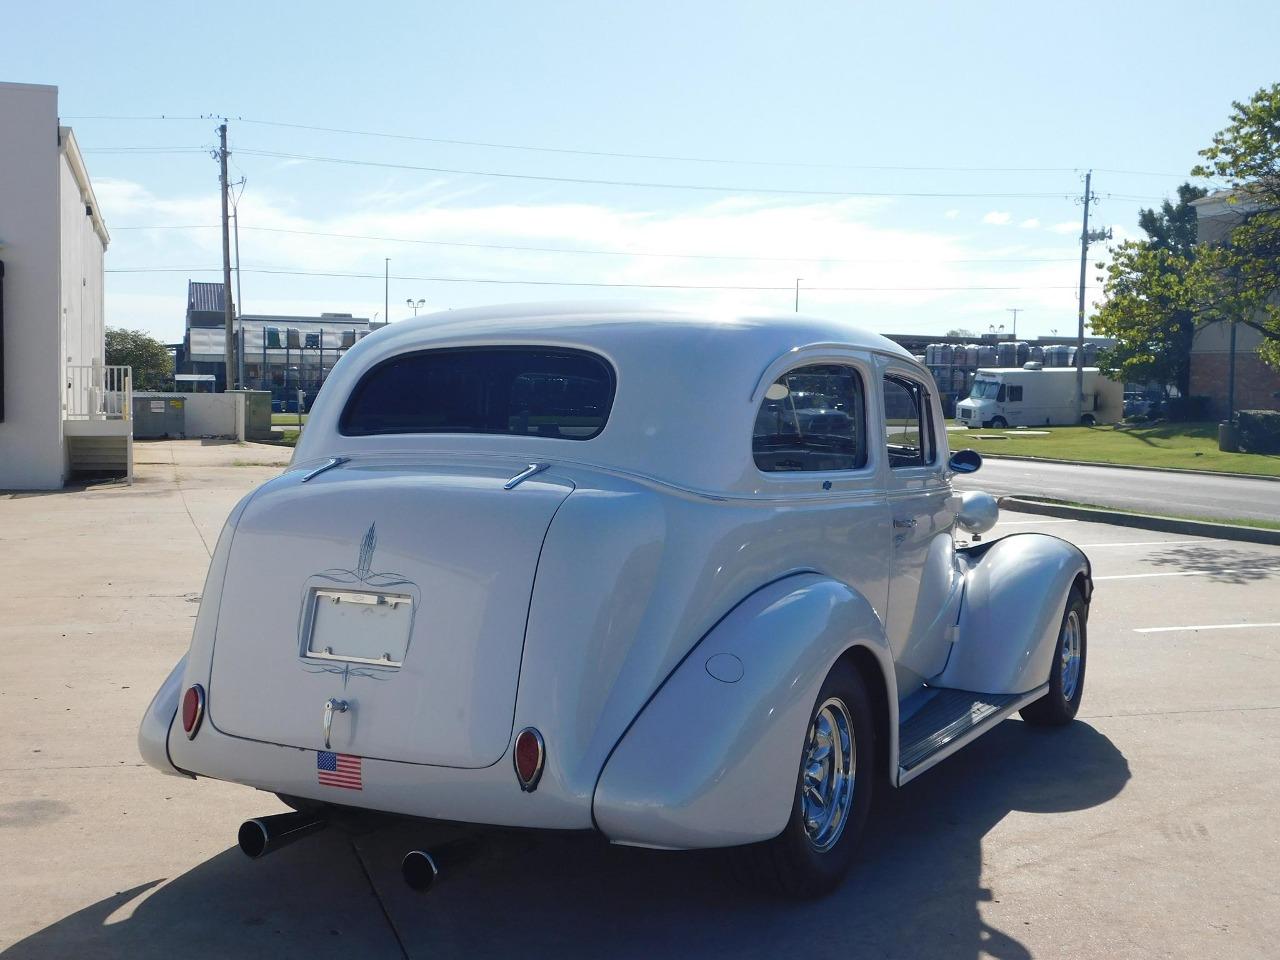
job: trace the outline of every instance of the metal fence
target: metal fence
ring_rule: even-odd
[[[132,392],[131,367],[126,365],[109,365],[95,363],[82,365],[68,365],[67,371],[65,420],[131,420]]]

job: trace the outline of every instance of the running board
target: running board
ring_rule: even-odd
[[[1048,683],[1026,694],[985,694],[953,689],[938,689],[934,697],[899,727],[898,786],[904,784],[949,756],[1024,706],[1037,700],[1048,691]]]

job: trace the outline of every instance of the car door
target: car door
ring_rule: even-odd
[[[885,368],[881,382],[881,404],[886,450],[887,493],[892,520],[889,596],[886,627],[896,660],[899,694],[905,696],[944,668],[949,652],[960,599],[960,579],[955,566],[953,532],[958,499],[953,496],[946,473],[940,409],[925,377],[910,366],[893,363]]]

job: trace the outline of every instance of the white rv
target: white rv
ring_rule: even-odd
[[[999,369],[979,369],[966,399],[956,405],[956,422],[965,427],[985,427],[1032,426],[1109,423],[1117,422],[1123,414],[1123,384],[1107,379],[1095,367],[1083,368],[1083,402],[1079,416],[1076,405],[1076,370],[1072,368],[1043,368],[1038,362],[1028,362],[1023,368]]]

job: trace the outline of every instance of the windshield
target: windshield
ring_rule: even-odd
[[[992,399],[996,398],[999,388],[999,382],[992,380],[980,380],[974,381],[969,394],[968,399]]]
[[[511,434],[578,440],[591,439],[603,429],[613,400],[614,380],[611,368],[599,357],[580,351],[533,347],[430,350],[393,357],[373,368],[355,388],[342,415],[339,428],[344,435],[428,433]]]

